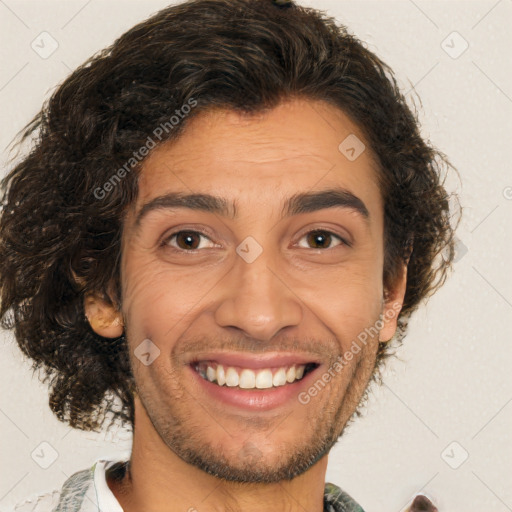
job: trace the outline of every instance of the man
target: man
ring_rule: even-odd
[[[369,382],[377,376],[391,339],[402,340],[412,311],[444,281],[454,254],[447,195],[439,175],[448,162],[420,136],[418,125],[398,89],[390,69],[342,27],[315,10],[268,0],[196,0],[169,7],[127,32],[110,47],[76,70],[60,87],[24,136],[40,133],[33,150],[4,180],[3,212],[0,225],[1,315],[5,326],[13,328],[21,350],[53,377],[49,405],[58,418],[83,431],[100,429],[111,414],[134,428],[130,461],[97,461],[93,468],[73,474],[57,492],[19,510],[136,512],[215,511],[359,511],[363,508],[343,490],[325,481],[328,453],[364,400]],[[437,510],[426,497],[418,496],[410,510]]]

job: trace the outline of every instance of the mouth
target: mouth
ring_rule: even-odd
[[[264,411],[288,404],[292,406],[296,404],[298,395],[302,390],[310,386],[321,364],[316,361],[309,361],[304,358],[292,355],[270,354],[256,358],[251,358],[237,354],[209,354],[188,363],[192,375],[200,387],[208,397],[208,401],[212,406],[219,400],[223,407],[228,406],[251,411]]]
[[[216,385],[248,390],[275,388],[291,384],[302,379],[311,372],[318,367],[318,363],[296,364],[255,369],[236,366],[226,366],[215,361],[199,361],[192,364],[193,369],[205,380]]]

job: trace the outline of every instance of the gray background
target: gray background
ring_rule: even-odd
[[[343,23],[394,69],[405,93],[414,86],[422,102],[421,118],[424,136],[446,153],[460,172],[462,184],[452,179],[448,187],[460,193],[465,212],[458,233],[458,254],[454,273],[441,291],[415,315],[399,359],[389,364],[383,388],[375,388],[363,417],[353,423],[331,453],[327,478],[352,494],[367,511],[402,511],[415,493],[422,491],[433,498],[442,512],[491,510],[497,512],[512,510],[512,487],[510,479],[512,404],[510,327],[512,300],[510,217],[512,206],[511,148],[512,76],[510,67],[512,0],[486,1],[337,1],[319,0],[299,3],[323,9]],[[6,172],[9,143],[72,69],[141,20],[169,3],[164,1],[28,1],[0,0],[0,108],[2,119],[0,138],[2,172]],[[0,507],[3,511],[29,495],[59,487],[68,475],[90,466],[97,458],[122,457],[129,453],[130,437],[124,432],[96,434],[71,430],[52,416],[47,404],[47,390],[30,371],[10,333],[2,332],[0,427]]]

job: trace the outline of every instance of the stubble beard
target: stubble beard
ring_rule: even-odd
[[[222,447],[206,440],[203,434],[205,424],[196,425],[180,404],[182,397],[187,396],[189,406],[202,411],[200,404],[195,405],[195,400],[176,384],[172,386],[176,392],[166,396],[174,396],[162,407],[155,403],[140,390],[139,398],[155,430],[167,447],[185,462],[215,477],[229,482],[270,484],[292,479],[304,473],[329,452],[350,422],[358,413],[368,394],[368,386],[376,366],[375,355],[363,350],[362,355],[354,367],[351,378],[342,395],[329,402],[332,406],[323,411],[312,411],[310,428],[302,429],[308,433],[300,439],[290,439],[289,443],[275,447],[275,454],[271,462],[262,454],[256,443],[251,442],[250,437],[242,445],[235,455],[228,456]],[[205,412],[203,417],[212,422],[212,417]],[[283,421],[294,421],[293,414]],[[329,392],[324,389],[318,394]],[[305,407],[297,402],[297,407]]]

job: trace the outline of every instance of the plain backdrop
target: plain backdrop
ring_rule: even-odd
[[[505,512],[512,509],[511,472],[512,381],[511,376],[512,249],[510,219],[512,208],[511,144],[512,108],[512,74],[510,65],[512,1],[376,1],[304,0],[299,3],[326,10],[393,68],[405,93],[411,98],[413,86],[421,101],[422,134],[445,153],[460,172],[462,186],[455,179],[448,184],[460,193],[465,212],[458,231],[458,251],[455,271],[446,284],[414,317],[398,359],[389,363],[383,387],[375,388],[363,417],[352,423],[330,454],[327,480],[343,487],[368,511],[400,512],[418,491],[433,497],[441,512],[483,511]],[[0,143],[2,173],[7,172],[7,145],[72,69],[140,21],[169,3],[165,1],[109,1],[105,0],[31,1],[0,0]],[[125,457],[130,447],[130,437],[124,431],[106,435],[75,431],[58,421],[49,411],[47,389],[32,375],[11,334],[2,331],[0,369],[1,388],[0,415],[0,509],[6,509],[28,496],[60,487],[69,474],[88,467],[98,458]],[[34,452],[42,449],[53,455],[54,461],[46,470],[35,462]]]

